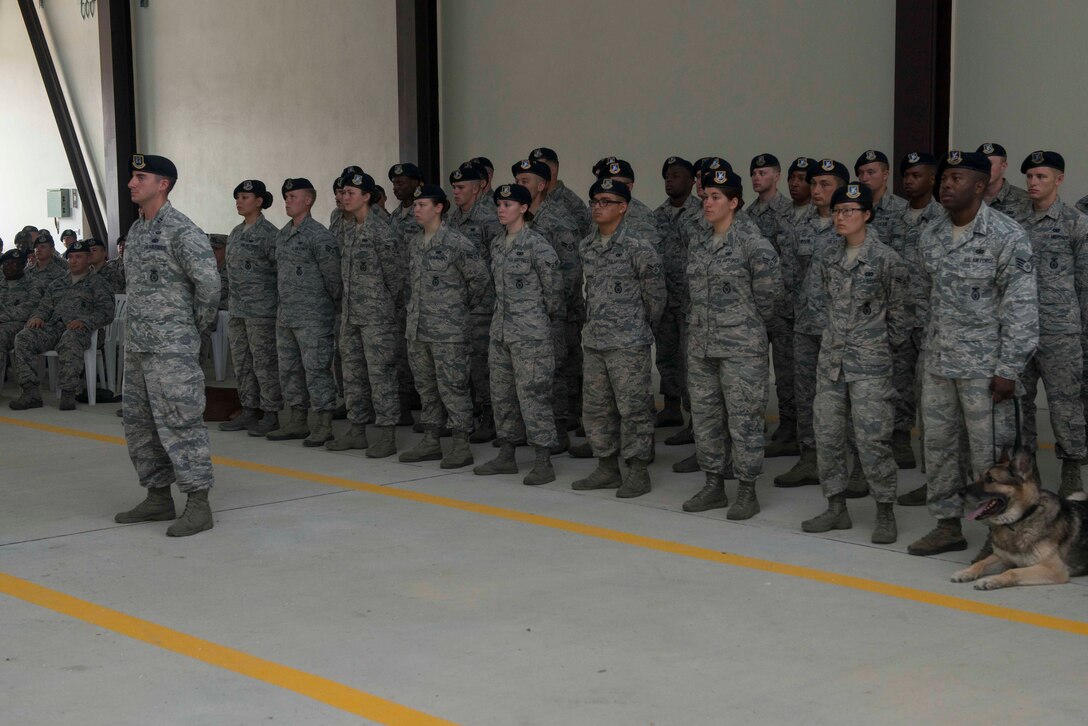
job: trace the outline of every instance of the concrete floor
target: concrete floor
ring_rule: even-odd
[[[932,525],[924,508],[898,509],[901,541],[888,547],[868,543],[875,508],[870,499],[850,502],[855,529],[825,536],[800,533],[799,523],[824,505],[818,489],[781,490],[769,485],[794,459],[768,459],[759,492],[763,513],[745,523],[726,522],[723,510],[690,516],[678,506],[702,484],[700,475],[672,475],[669,466],[691,448],[659,446],[652,493],[636,500],[616,500],[611,492],[573,493],[568,483],[591,468],[592,461],[556,457],[557,482],[536,488],[522,486],[519,478],[441,472],[436,462],[414,465],[365,459],[362,452],[334,453],[211,430],[215,456],[308,473],[294,476],[218,463],[214,530],[182,541],[165,538],[166,523],[115,526],[111,516],[142,497],[123,447],[74,435],[30,429],[12,422],[40,423],[120,437],[114,404],[61,413],[54,406],[23,413],[9,412],[10,383],[0,404],[3,466],[0,513],[0,572],[460,724],[960,723],[1084,723],[1087,652],[1078,623],[1046,627],[1015,621],[1027,612],[1084,622],[1088,582],[981,593],[948,581],[984,540],[983,527],[967,524],[971,551],[932,558],[911,558],[904,548]],[[0,724],[344,724],[364,721],[423,722],[412,716],[389,717],[374,709],[349,713],[319,692],[308,696],[180,653],[170,638],[160,648],[30,602],[12,585],[0,597]],[[759,558],[752,568],[702,559],[684,546]],[[806,566],[828,574],[822,582],[770,571],[773,563]],[[828,582],[835,572],[876,582],[876,593]],[[536,524],[503,512],[472,510],[475,503],[561,520]],[[314,481],[314,474],[380,485],[380,492]],[[923,590],[920,602],[886,593],[888,584]],[[1011,608],[1013,620],[980,614],[978,604]],[[922,483],[919,471],[900,472],[900,492]],[[652,550],[616,532],[664,540]],[[1057,474],[1052,452],[1043,452],[1044,479]],[[473,447],[479,462],[495,454],[490,444]],[[423,501],[416,495],[436,495],[469,505]],[[564,529],[563,521],[591,526],[584,535]],[[419,437],[399,428],[402,449]],[[382,496],[399,490],[417,498]]]

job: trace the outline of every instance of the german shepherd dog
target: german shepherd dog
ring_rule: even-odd
[[[1010,462],[1007,453],[975,482],[960,489],[958,493],[971,510],[967,518],[984,522],[990,527],[993,554],[952,575],[952,582],[975,582],[975,590],[990,590],[1020,585],[1062,584],[1068,582],[1070,577],[1088,574],[1088,505],[1082,493],[1063,500],[1053,493],[1040,488],[1032,473],[1032,454],[1021,448]]]

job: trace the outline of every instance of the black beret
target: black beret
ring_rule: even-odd
[[[621,159],[614,159],[603,166],[599,178],[623,177],[635,181],[635,174],[633,169],[629,162]]]
[[[144,172],[166,177],[176,180],[178,177],[176,166],[172,161],[165,157],[153,155],[133,154],[130,160],[130,170]]]
[[[447,197],[445,192],[440,186],[432,184],[423,184],[414,191],[413,195],[414,199],[430,199],[436,201],[446,201]]]
[[[104,241],[100,240],[96,238],[87,238],[85,241],[89,248],[95,247],[99,247],[106,248],[107,246]]]
[[[267,209],[271,206],[273,199],[272,193],[268,191],[263,181],[252,179],[243,181],[235,187],[233,194],[233,198],[237,198],[240,193],[250,193],[262,198],[262,208]]]
[[[359,174],[363,173],[362,167],[358,165],[349,165],[343,169],[340,175],[341,178],[349,174]]]
[[[608,177],[595,181],[589,191],[589,198],[592,199],[597,195],[603,193],[613,194],[621,197],[626,201],[630,202],[631,196],[629,187],[624,183]]]
[[[559,158],[557,154],[553,149],[546,147],[538,147],[530,151],[529,158],[535,160],[559,162]]]
[[[758,155],[751,160],[750,165],[750,173],[756,169],[759,168],[775,167],[780,169],[781,165],[777,157],[769,153],[764,153]]]
[[[1065,161],[1061,154],[1051,151],[1038,150],[1031,153],[1023,162],[1020,169],[1021,173],[1026,173],[1028,169],[1040,167],[1050,167],[1062,172],[1065,170]]]
[[[947,169],[951,168],[968,169],[980,172],[988,176],[992,166],[989,159],[983,152],[968,152],[957,150],[951,150],[939,161],[938,172],[938,178]]]
[[[375,184],[375,196],[381,196],[386,194],[385,189],[381,185]]]
[[[732,172],[733,170],[732,165],[722,157],[714,156],[700,158],[694,165],[695,171],[701,182],[702,175],[706,172],[711,171],[726,170]]]
[[[999,156],[1007,159],[1008,154],[1005,148],[1000,144],[992,142],[985,142],[979,146],[976,150],[977,153],[981,153],[987,156]]]
[[[39,234],[39,236],[36,240],[34,244],[35,247],[39,245],[48,245],[53,248],[54,242],[51,236],[47,234]]]
[[[857,159],[854,166],[855,174],[861,166],[871,163],[880,162],[890,167],[890,163],[888,158],[883,152],[873,149],[869,149],[861,154]]]
[[[927,152],[917,152],[913,151],[908,153],[902,158],[899,166],[899,170],[901,175],[908,169],[917,166],[927,165],[930,166],[936,166],[938,162],[936,158],[931,154]]]
[[[695,169],[692,163],[680,157],[674,156],[669,156],[663,163],[661,171],[661,175],[664,180],[670,167],[675,166],[679,166],[685,169],[694,176]]]
[[[305,190],[307,189],[316,191],[312,183],[307,178],[287,178],[283,183],[281,190],[281,194],[285,194],[290,191],[301,190]]]
[[[79,252],[89,253],[90,249],[90,246],[87,241],[81,240],[77,240],[70,245],[63,254],[66,259],[70,253]]]
[[[373,178],[361,170],[357,172],[353,172],[342,175],[341,180],[344,187],[351,187],[356,188],[365,193],[373,193],[375,189],[375,183]]]
[[[481,165],[470,162],[466,162],[450,173],[449,180],[451,184],[461,182],[486,180],[486,171]]]
[[[814,159],[809,157],[797,157],[790,165],[788,169],[788,174],[792,174],[796,171],[800,171],[807,174],[808,170],[809,169],[816,166],[818,162]]]
[[[77,237],[77,233],[71,229],[64,229],[60,236],[62,239],[69,236]]]
[[[607,156],[599,160],[593,165],[592,170],[593,175],[598,178],[600,177],[605,167],[611,163],[617,161],[617,157],[613,156]]]
[[[391,182],[397,176],[404,176],[417,179],[423,182],[424,178],[421,171],[415,164],[409,162],[405,162],[391,166],[388,172],[388,177]]]
[[[716,170],[708,170],[703,172],[701,181],[703,188],[735,189],[739,190],[743,188],[741,178],[730,169],[725,168],[721,168]]]
[[[864,209],[873,210],[873,196],[872,191],[867,185],[854,181],[835,190],[832,196],[831,207],[832,208],[839,204],[847,202],[856,202]]]
[[[483,167],[493,172],[495,167],[491,160],[486,157],[482,156],[478,156],[471,159],[470,161]]]
[[[20,265],[25,266],[27,259],[27,255],[25,251],[18,248],[14,248],[3,253],[0,257],[0,264],[7,262],[9,260],[14,259],[18,261]]]
[[[513,164],[511,168],[511,174],[515,177],[520,174],[533,174],[547,181],[551,181],[551,171],[549,167],[541,161],[534,161],[526,159]]]
[[[502,200],[507,200],[522,204],[530,205],[532,202],[531,194],[527,188],[518,184],[504,184],[493,191],[493,200],[497,203]]]
[[[830,175],[838,177],[845,182],[849,182],[850,176],[848,169],[841,162],[831,159],[821,159],[816,165],[810,165],[807,174],[807,178],[810,182],[814,177],[819,176]]]

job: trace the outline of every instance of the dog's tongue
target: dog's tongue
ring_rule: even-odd
[[[977,519],[980,514],[989,506],[991,500],[988,500],[978,507],[978,508],[967,515],[968,519],[973,521]]]

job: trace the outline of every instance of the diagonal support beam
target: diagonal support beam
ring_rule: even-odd
[[[107,229],[100,204],[92,182],[75,127],[33,0],[19,0],[19,5],[64,148],[93,236],[106,241]]]

